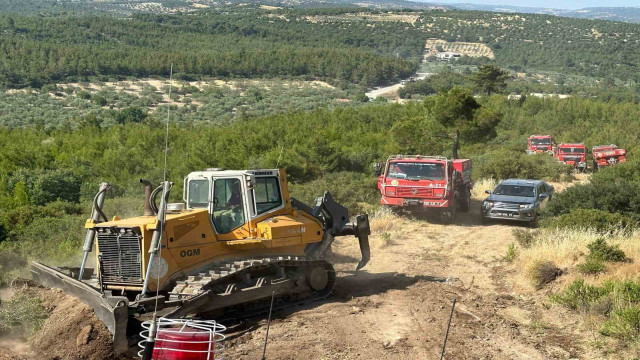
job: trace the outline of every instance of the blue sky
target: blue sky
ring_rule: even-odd
[[[563,9],[577,9],[587,7],[616,7],[631,6],[636,7],[640,6],[640,0],[552,0],[531,0],[524,2],[521,0],[438,0],[418,0],[425,2],[432,2],[449,4],[452,3],[468,3],[494,5],[510,5],[534,7],[543,7]]]

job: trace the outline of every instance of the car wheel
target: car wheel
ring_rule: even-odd
[[[534,218],[530,221],[529,222],[529,227],[533,228],[537,228],[538,226],[538,220],[537,213]]]

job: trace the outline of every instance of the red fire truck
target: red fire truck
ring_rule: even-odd
[[[587,150],[584,144],[580,143],[560,143],[555,149],[554,153],[554,157],[559,161],[572,166],[583,173],[586,169],[587,165],[586,160],[586,154]]]
[[[596,171],[601,168],[616,164],[622,162],[626,162],[626,150],[622,148],[618,148],[618,146],[614,144],[609,145],[605,145],[595,146],[592,149],[592,153],[594,158],[593,165],[593,170]]]
[[[548,135],[532,135],[528,138],[528,142],[527,153],[529,154],[533,154],[546,152],[551,154],[553,152],[553,148],[554,140],[552,136]]]
[[[438,213],[442,221],[446,223],[453,223],[457,210],[465,212],[470,209],[470,191],[472,187],[471,174],[471,160],[465,159],[451,160],[441,156],[407,155],[395,155],[388,157],[384,167],[379,163],[373,165],[378,176],[378,187],[381,193],[380,204],[397,209],[402,209],[410,211],[426,211]]]

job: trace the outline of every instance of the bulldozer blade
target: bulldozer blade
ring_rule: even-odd
[[[81,281],[75,279],[51,267],[35,262],[30,263],[30,271],[34,280],[35,281],[46,287],[62,289],[65,293],[75,297],[93,309],[96,315],[105,325],[112,334],[114,350],[119,353],[125,352],[128,348],[128,341],[126,333],[129,314],[128,309],[128,299],[125,297],[116,297],[106,296],[97,289]]]

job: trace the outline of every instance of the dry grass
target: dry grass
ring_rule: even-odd
[[[563,283],[569,283],[579,278],[586,278],[575,268],[578,264],[583,263],[589,252],[586,246],[603,236],[594,230],[543,229],[536,235],[532,245],[528,248],[520,248],[518,257],[514,262],[515,268],[524,270],[518,275],[517,282],[527,288],[532,289],[532,284],[527,275],[537,264],[551,261],[562,269],[566,269],[567,275],[562,277]],[[586,276],[588,282],[598,284],[606,279],[617,280],[640,280],[640,231],[631,234],[621,232],[614,234],[607,238],[607,243],[611,245],[618,245],[631,260],[627,262],[606,264],[606,274]]]
[[[407,223],[406,219],[397,215],[396,215],[386,208],[380,208],[374,212],[370,219],[370,224],[372,235],[370,240],[373,248],[383,248],[394,244],[394,239],[401,238]]]
[[[488,179],[481,179],[477,181],[473,184],[473,188],[471,194],[473,199],[478,200],[483,200],[487,195],[484,190],[493,190],[497,186],[498,182],[497,180],[490,178]]]

